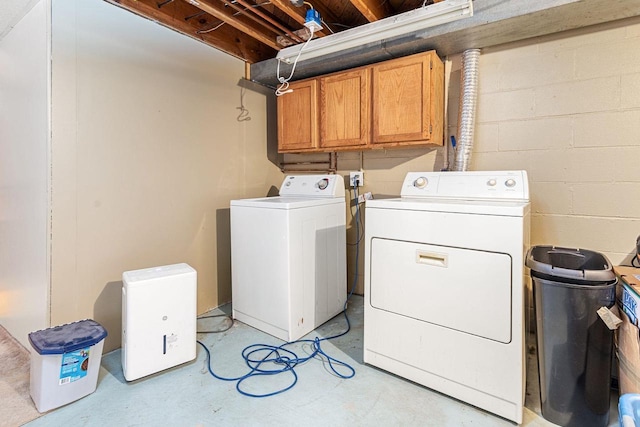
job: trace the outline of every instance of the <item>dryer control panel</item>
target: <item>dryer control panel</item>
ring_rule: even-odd
[[[402,186],[401,193],[402,197],[418,198],[423,197],[479,200],[485,199],[529,200],[529,193],[527,171],[476,171],[454,172],[409,172],[406,176]]]
[[[292,175],[286,176],[280,188],[279,193],[280,196],[306,196],[328,198],[344,197],[345,193],[344,178],[340,175],[332,175],[326,174],[324,175]]]

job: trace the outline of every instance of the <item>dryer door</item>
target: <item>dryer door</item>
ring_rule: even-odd
[[[371,289],[369,297],[372,307],[458,331],[505,343],[511,342],[511,257],[507,254],[388,239],[374,238],[371,245]]]

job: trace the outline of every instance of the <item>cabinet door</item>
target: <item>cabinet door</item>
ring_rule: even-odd
[[[320,148],[326,148],[330,147],[334,148],[361,146],[367,144],[369,139],[370,119],[370,69],[361,69],[355,71],[340,73],[326,77],[320,78]]]
[[[442,137],[433,138],[434,126],[442,127],[440,122],[442,113],[443,100],[433,98],[442,96],[441,81],[432,81],[432,63],[436,61],[441,64],[440,59],[430,52],[425,54],[421,54],[389,61],[373,66],[373,109],[372,140],[373,144],[400,142],[417,142],[442,144]],[[439,113],[440,119],[436,118]]]
[[[295,151],[303,151],[313,149],[318,147],[318,128],[317,123],[318,119],[317,108],[317,80],[308,80],[306,81],[294,82],[289,85],[293,92],[282,95],[277,98],[278,134],[278,152]]]

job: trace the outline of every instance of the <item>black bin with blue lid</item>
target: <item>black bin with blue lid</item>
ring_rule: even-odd
[[[31,396],[39,412],[44,412],[79,399],[95,391],[104,341],[107,335],[106,329],[95,320],[88,319],[79,321],[29,333],[28,338],[32,347],[31,356],[31,367],[30,390]]]
[[[541,407],[543,417],[556,424],[567,427],[604,427],[608,425],[609,415],[613,333],[598,316],[597,310],[603,307],[612,307],[615,303],[615,288],[617,281],[612,265],[605,255],[591,250],[551,246],[534,246],[528,251],[525,263],[531,270],[535,307]]]

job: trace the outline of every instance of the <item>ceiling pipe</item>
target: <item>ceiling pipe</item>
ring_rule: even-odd
[[[287,28],[282,25],[259,10],[253,7],[244,0],[235,0],[240,4],[266,21],[285,33],[287,37],[296,42],[300,43],[304,42],[304,41]]]
[[[272,32],[280,36],[287,37],[286,34],[282,32],[277,28],[272,25],[268,22],[264,20],[262,20],[250,13],[249,9],[253,9],[250,6],[243,8],[237,5],[232,2],[227,2],[223,0],[219,0],[225,5],[235,10],[239,14],[245,16],[254,22],[258,24]],[[186,0],[189,1],[191,4],[191,0]],[[240,2],[237,3],[241,4]]]

